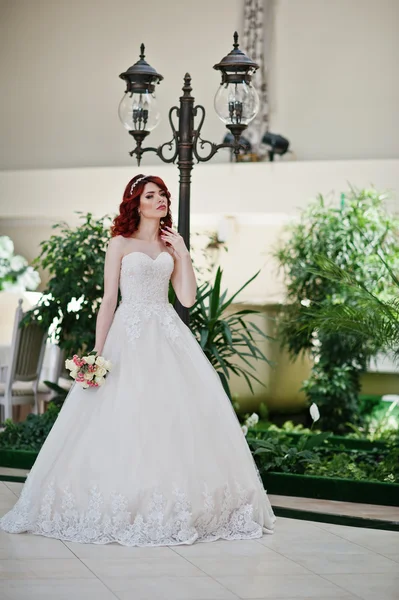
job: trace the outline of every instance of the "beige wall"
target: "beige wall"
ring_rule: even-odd
[[[399,157],[399,139],[396,133],[399,129],[399,79],[396,74],[399,55],[399,0],[277,0],[271,81],[272,127],[290,138],[299,160],[322,159],[382,158]]]
[[[212,68],[231,48],[233,30],[242,31],[243,0],[187,0],[135,2],[124,0],[0,0],[0,72],[2,91],[0,98],[0,169],[12,169],[133,165],[128,153],[133,142],[118,121],[117,108],[125,86],[117,76],[138,59],[139,45],[145,41],[148,61],[166,78],[157,90],[163,123],[149,137],[154,145],[170,139],[167,110],[179,100],[184,73],[191,72],[196,100],[205,106],[208,114],[204,127],[204,136],[219,142],[226,132],[213,110],[213,96],[219,84],[219,74]],[[399,158],[399,139],[395,132],[399,130],[399,80],[396,75],[399,37],[399,1],[392,0],[276,0],[270,62],[271,129],[288,136],[298,158],[303,160],[381,158]],[[146,155],[144,165],[159,164],[157,157]],[[225,150],[213,159],[217,162],[229,160]]]

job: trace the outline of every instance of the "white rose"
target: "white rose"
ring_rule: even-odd
[[[87,356],[83,357],[83,358],[87,364],[92,365],[93,365],[95,360],[95,356],[93,355],[89,355],[91,356]]]
[[[103,367],[106,361],[105,361],[104,357],[100,356],[97,356],[96,360],[95,358],[95,364],[99,366],[99,367]]]
[[[107,370],[103,367],[98,367],[96,371],[96,376],[103,377],[105,374],[106,376]]]
[[[75,379],[78,373],[78,369],[73,369],[75,370],[71,370],[70,375],[73,379]]]
[[[88,381],[92,380],[94,376],[94,374],[89,372],[88,372],[84,374],[84,379]]]
[[[95,381],[98,385],[98,386],[102,386],[104,383],[104,379],[101,377],[97,378],[96,376]]]
[[[108,360],[106,360],[104,366],[107,371],[111,371],[112,367],[112,363]]]
[[[68,359],[65,361],[65,365],[66,369],[71,370],[69,371],[77,369],[76,368],[76,365],[72,359]]]
[[[241,427],[243,432],[244,436],[246,436],[248,432],[248,427],[245,425],[244,425]]]

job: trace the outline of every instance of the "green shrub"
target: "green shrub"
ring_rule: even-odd
[[[339,307],[343,313],[358,306],[362,288],[367,288],[376,300],[375,305],[387,298],[393,290],[391,272],[399,270],[399,221],[385,211],[383,204],[385,196],[374,190],[351,190],[348,194],[342,195],[341,206],[337,208],[326,205],[324,198],[320,196],[302,212],[300,222],[289,226],[290,237],[276,254],[286,278],[287,288],[287,305],[281,315],[279,328],[282,344],[286,346],[293,358],[306,351],[312,355],[314,363],[310,377],[303,385],[310,403],[316,402],[321,410],[321,427],[341,434],[348,431],[348,422],[360,426],[359,403],[360,375],[365,370],[369,360],[380,348],[381,335],[370,335],[371,328],[365,321],[363,329],[369,332],[367,336],[358,335],[355,327],[344,327],[342,318],[340,327],[328,327],[328,318],[318,320],[316,316],[324,311],[331,317],[331,308]],[[345,282],[320,269],[320,257],[359,284],[349,289]],[[376,311],[368,313],[375,318]],[[388,316],[384,322],[387,330]]]
[[[41,243],[41,253],[31,264],[48,270],[50,277],[39,303],[26,314],[23,323],[32,320],[39,321],[46,328],[55,327],[53,333],[53,341],[57,342],[66,355],[78,354],[94,347],[96,318],[103,292],[104,265],[106,246],[110,237],[109,228],[105,224],[106,217],[95,219],[91,213],[86,214],[76,211],[84,223],[71,229],[66,222],[54,223],[53,228],[61,231]]]
[[[28,450],[39,451],[47,437],[59,414],[60,408],[54,404],[50,402],[47,411],[41,415],[29,414],[26,420],[22,422],[14,423],[11,419],[7,419],[4,423],[5,429],[0,434],[0,449],[3,448],[19,450]]]
[[[318,461],[307,465],[305,473],[309,475],[345,478],[360,480],[375,481],[395,483],[399,481],[399,448],[393,447],[386,453],[377,450],[370,452],[345,452],[335,453],[322,458]]]

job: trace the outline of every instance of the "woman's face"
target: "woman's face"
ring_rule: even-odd
[[[165,192],[157,185],[154,183],[150,182],[145,184],[144,190],[140,197],[140,215],[149,218],[156,217],[160,219],[166,216],[168,209],[168,200]]]

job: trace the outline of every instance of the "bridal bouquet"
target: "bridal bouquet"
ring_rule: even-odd
[[[65,361],[65,366],[70,372],[70,376],[77,382],[81,384],[83,388],[96,387],[102,386],[108,373],[112,367],[112,363],[93,351],[86,356],[80,357],[76,354],[71,358]]]

